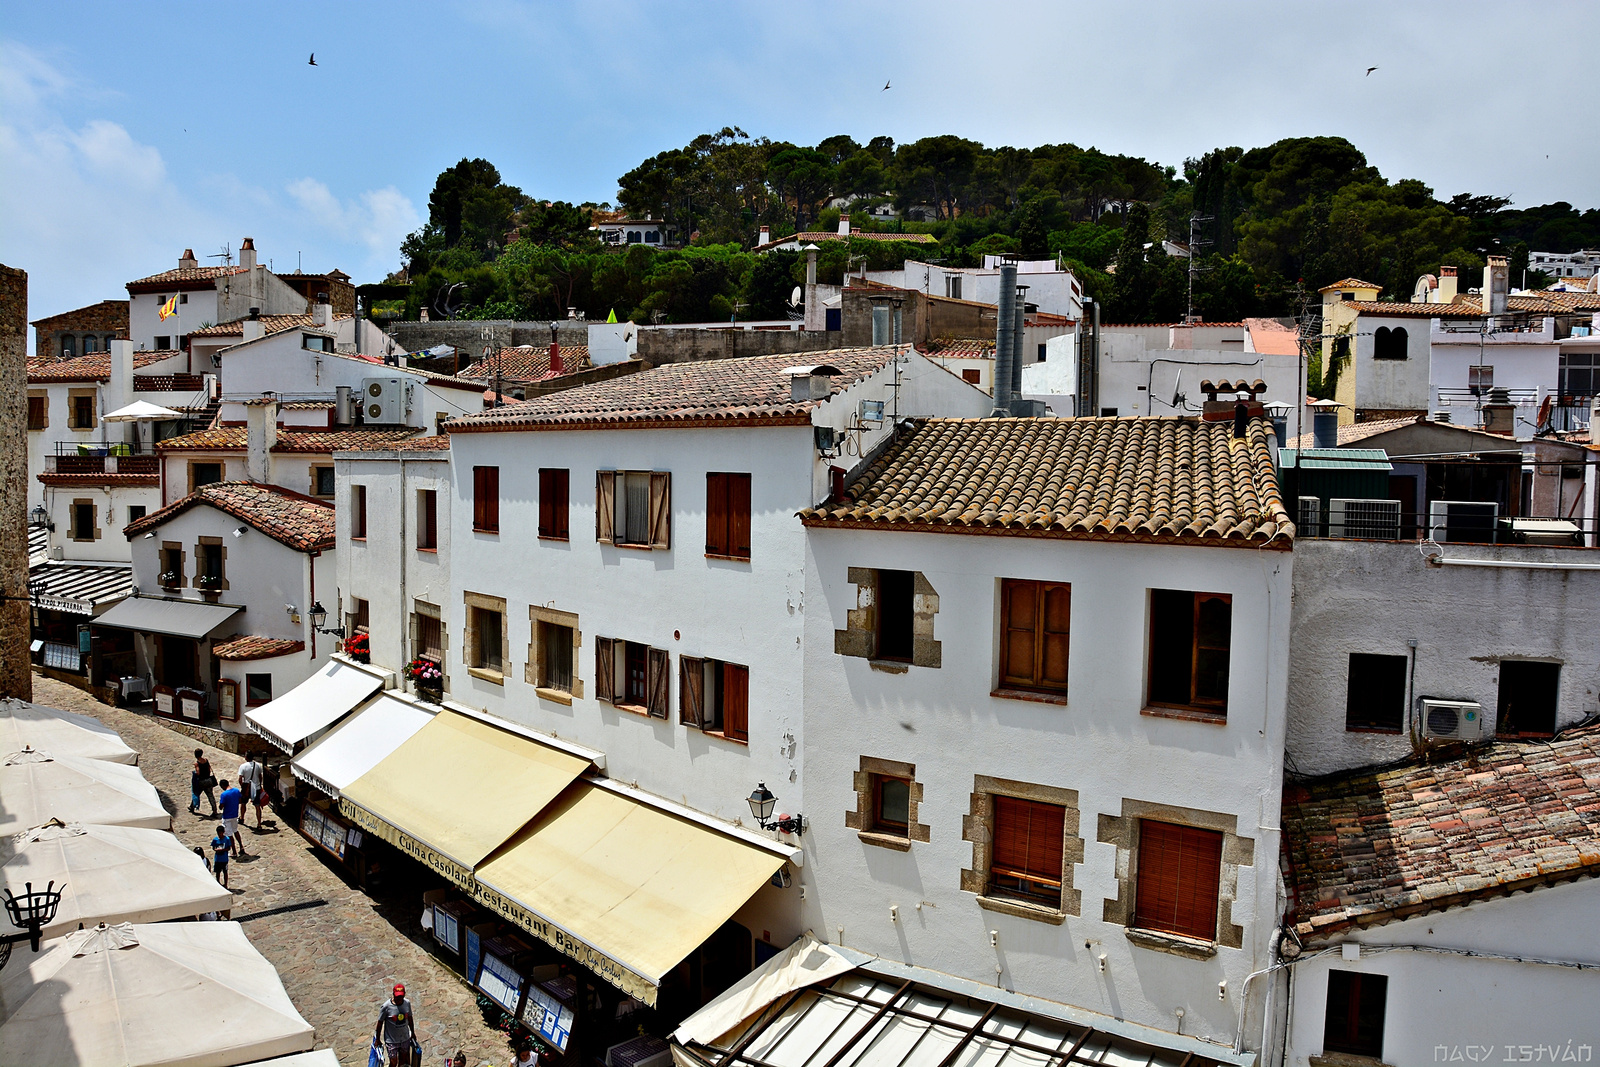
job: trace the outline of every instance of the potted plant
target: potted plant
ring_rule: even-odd
[[[179,580],[179,574],[174,571],[164,571],[159,576],[160,584],[165,588],[169,589],[177,587]]]
[[[343,640],[342,650],[345,654],[358,663],[370,663],[370,652],[368,635],[364,633],[357,633]]]
[[[438,694],[442,692],[443,679],[441,666],[430,658],[420,657],[404,665],[403,674],[413,682],[419,692],[431,694]]]

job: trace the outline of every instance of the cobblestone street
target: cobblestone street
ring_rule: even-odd
[[[471,1065],[508,1063],[512,1058],[503,1035],[484,1024],[472,992],[430,952],[420,927],[421,897],[397,886],[395,899],[374,898],[346,883],[337,870],[291,827],[282,824],[268,808],[261,832],[242,828],[247,856],[231,863],[230,881],[235,900],[233,914],[258,950],[275,965],[296,1008],[316,1029],[316,1048],[332,1048],[346,1067],[364,1067],[379,1004],[396,981],[404,982],[418,1015],[425,1063],[440,1064],[459,1047]],[[190,848],[208,843],[219,820],[187,813],[189,769],[195,747],[204,747],[218,778],[234,779],[241,757],[205,746],[158,723],[151,716],[104,705],[78,689],[36,675],[34,702],[92,716],[119,732],[126,743],[141,753],[140,767],[173,814],[175,834]]]

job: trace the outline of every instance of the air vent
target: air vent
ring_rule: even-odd
[[[1386,540],[1399,540],[1401,500],[1334,498],[1329,501],[1329,537]]]

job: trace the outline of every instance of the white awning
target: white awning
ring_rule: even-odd
[[[46,561],[29,569],[29,596],[39,607],[73,614],[92,615],[99,606],[115,602],[130,595],[133,588],[131,564]]]
[[[341,660],[332,660],[311,677],[282,696],[246,713],[245,720],[252,730],[287,753],[293,753],[296,745],[337,722],[381,689],[384,684],[384,675]]]
[[[292,760],[292,773],[333,798],[338,798],[343,788],[366,773],[421,729],[437,712],[384,692],[321,737]]]
[[[8,754],[29,747],[57,754],[104,760],[108,762],[137,765],[140,754],[125,744],[118,733],[94,718],[46,706],[13,699],[0,700],[0,751]]]
[[[237,606],[203,603],[198,601],[147,597],[131,597],[120,602],[93,621],[96,625],[196,639],[206,636],[244,608]]]

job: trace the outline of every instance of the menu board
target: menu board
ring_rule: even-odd
[[[445,905],[433,908],[433,935],[439,943],[454,952],[460,951],[459,930],[459,921],[457,915]]]
[[[567,1002],[550,992],[545,986],[536,983],[530,986],[521,1016],[522,1023],[559,1051],[566,1052],[575,1013]]]
[[[306,805],[303,809],[301,829],[305,835],[341,859],[345,858],[346,828],[343,824],[332,819],[314,805]]]
[[[483,953],[482,966],[476,983],[479,990],[509,1012],[515,1012],[519,1001],[522,976],[507,962],[491,951]]]

